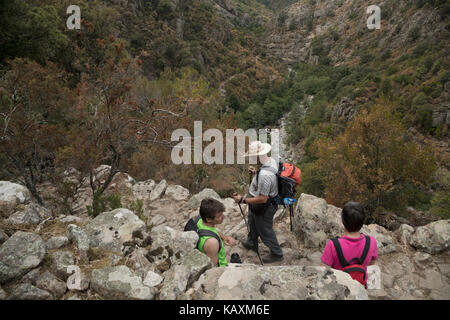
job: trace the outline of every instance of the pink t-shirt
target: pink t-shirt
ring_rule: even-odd
[[[363,234],[358,238],[351,238],[347,236],[343,236],[339,238],[339,242],[341,246],[344,257],[349,263],[352,258],[360,258],[362,254],[365,244],[366,240]],[[322,262],[327,265],[335,269],[339,270],[343,270],[343,269],[339,262],[335,248],[333,242],[329,240],[325,248],[321,258]],[[376,241],[374,237],[370,236],[370,248],[366,258],[362,265],[366,269],[370,262],[378,258],[377,249],[377,245]]]

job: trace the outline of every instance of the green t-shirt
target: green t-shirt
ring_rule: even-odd
[[[199,219],[197,226],[199,230],[209,230],[217,234],[221,240],[221,247],[218,253],[218,263],[219,267],[226,266],[228,265],[228,262],[227,262],[225,250],[223,242],[220,236],[215,227],[209,227],[204,225],[202,219]],[[202,236],[204,237],[200,237],[200,240],[198,244],[198,249],[202,252],[204,253],[203,247],[206,240],[214,237],[208,236]]]

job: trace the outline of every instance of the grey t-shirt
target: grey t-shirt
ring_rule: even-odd
[[[278,193],[278,185],[277,181],[276,172],[278,172],[278,162],[274,159],[270,157],[270,161],[265,164],[261,166],[258,180],[258,184],[256,181],[256,174],[253,178],[249,189],[249,193],[252,197],[256,197],[262,195],[271,197],[275,197]]]

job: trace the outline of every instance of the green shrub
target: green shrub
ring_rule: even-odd
[[[94,193],[93,198],[93,202],[92,206],[86,206],[89,216],[95,217],[101,213],[123,207],[122,206],[121,201],[121,196],[113,194],[108,196],[103,196],[103,190],[100,188]]]
[[[142,220],[147,223],[147,217],[145,217],[143,207],[143,201],[142,199],[138,199],[135,201],[133,201],[130,203],[128,208],[133,212]]]
[[[301,163],[296,165],[298,166],[302,172],[301,178],[301,182],[297,189],[299,194],[304,193],[310,194],[319,197],[324,197],[325,186],[324,185],[324,177],[320,171],[314,163],[307,163],[301,164]]]
[[[441,217],[443,219],[450,219],[450,188],[449,190],[440,192],[436,192],[431,201],[431,207],[430,212]]]
[[[420,38],[421,34],[421,30],[420,26],[415,26],[410,30],[408,34],[408,38],[410,42],[414,42]]]

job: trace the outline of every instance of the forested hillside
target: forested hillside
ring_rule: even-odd
[[[381,29],[370,30],[366,25],[370,14],[366,13],[367,1],[298,1],[278,12],[269,24],[264,40],[269,55],[282,59],[290,69],[289,77],[283,82],[260,90],[251,102],[238,112],[241,125],[250,127],[270,125],[288,111],[287,128],[292,149],[298,151],[304,178],[299,191],[326,197],[329,202],[339,206],[349,199],[358,199],[371,207],[374,215],[388,211],[406,215],[407,206],[447,216],[450,211],[449,192],[449,169],[450,157],[448,128],[450,107],[449,102],[449,4],[444,1],[382,1],[378,3],[381,10]]]
[[[39,201],[43,201],[36,188],[37,184],[51,181],[58,183],[60,175],[69,165],[86,174],[102,163],[112,164],[111,179],[117,171],[127,171],[140,179],[157,178],[177,182],[196,190],[210,184],[209,173],[216,169],[203,165],[188,166],[182,169],[173,170],[170,160],[171,145],[170,134],[176,128],[191,128],[194,120],[202,120],[204,129],[211,127],[223,129],[236,127],[232,109],[251,98],[262,85],[270,86],[280,80],[284,67],[276,59],[267,57],[260,41],[266,23],[271,17],[271,11],[255,1],[133,1],[77,1],[81,11],[81,30],[69,30],[65,24],[69,16],[65,11],[73,2],[52,0],[40,1],[2,1],[0,16],[0,60],[2,71],[0,87],[2,120],[2,142],[1,147],[2,179],[18,179],[29,188]],[[66,195],[76,191],[74,186],[60,186],[61,192]],[[101,188],[93,187],[101,196]]]

